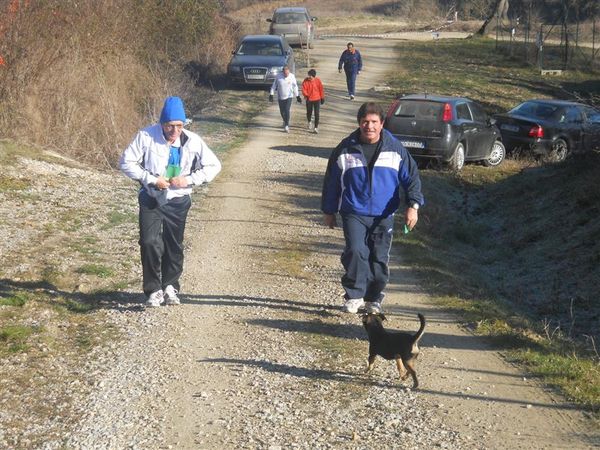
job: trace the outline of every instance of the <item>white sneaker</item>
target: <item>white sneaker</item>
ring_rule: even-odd
[[[357,313],[359,309],[363,307],[365,305],[364,301],[361,297],[360,299],[350,299],[345,301],[343,308],[346,312],[353,313]]]
[[[350,100],[354,100],[355,96],[351,94],[349,97],[350,97]]]
[[[317,134],[319,133],[318,128],[315,127],[314,129],[314,133]]]
[[[171,285],[168,285],[165,289],[164,294],[166,297],[166,305],[180,305],[181,303],[180,299],[177,296],[178,291]]]
[[[158,290],[149,295],[145,305],[148,307],[159,307],[164,301],[163,292],[162,290]]]
[[[284,128],[285,132],[288,133],[289,133],[289,126],[286,125]]]
[[[367,313],[378,314],[384,313],[380,302],[365,302],[365,306]]]

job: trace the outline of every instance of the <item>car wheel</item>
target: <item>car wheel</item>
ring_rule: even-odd
[[[566,141],[562,139],[556,139],[553,143],[551,149],[549,153],[543,157],[543,162],[556,163],[561,162],[565,160],[569,154],[569,150],[568,145]]]
[[[493,144],[489,158],[483,160],[483,164],[487,167],[493,167],[497,166],[501,164],[505,157],[505,148],[501,141],[496,140]]]
[[[465,156],[464,145],[459,142],[456,147],[452,156],[449,162],[449,167],[453,170],[460,171],[464,166],[465,160]]]

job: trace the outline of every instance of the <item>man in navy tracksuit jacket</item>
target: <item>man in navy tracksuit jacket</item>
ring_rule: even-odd
[[[324,181],[322,196],[322,208],[325,224],[331,228],[336,226],[336,213],[340,213],[343,223],[345,246],[341,259],[345,272],[341,282],[345,292],[344,310],[354,313],[365,306],[368,312],[382,312],[381,303],[384,296],[383,292],[389,277],[388,263],[393,234],[394,214],[399,207],[406,206],[404,223],[410,230],[417,224],[418,210],[424,203],[417,164],[399,141],[383,128],[384,114],[382,108],[374,103],[364,103],[356,114],[360,128],[343,139],[330,156]]]
[[[343,67],[346,77],[347,87],[349,96],[351,100],[354,100],[355,94],[355,90],[356,78],[362,69],[362,58],[360,53],[354,46],[352,42],[347,43],[347,49],[342,52],[338,65],[338,71],[341,73]]]

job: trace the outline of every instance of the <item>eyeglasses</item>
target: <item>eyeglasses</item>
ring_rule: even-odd
[[[171,131],[176,130],[178,131],[183,129],[184,125],[182,124],[164,124],[162,125],[165,130]]]

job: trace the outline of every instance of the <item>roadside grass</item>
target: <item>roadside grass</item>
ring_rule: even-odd
[[[40,331],[39,327],[20,325],[9,325],[4,327],[0,327],[0,342],[5,344],[0,352],[15,353],[25,351],[28,349],[27,341],[30,336]]]
[[[110,268],[105,265],[101,264],[90,263],[82,266],[77,269],[76,272],[82,274],[88,275],[92,275],[96,276],[100,278],[108,278],[114,275],[114,271]]]
[[[509,360],[522,365],[530,374],[557,388],[569,399],[597,414],[600,410],[600,304],[596,301],[600,287],[600,224],[597,219],[600,208],[600,185],[596,182],[600,168],[600,153],[573,156],[563,164],[543,165],[526,155],[507,160],[499,167],[490,169],[470,163],[459,173],[442,170],[423,170],[421,174],[426,201],[417,228],[407,236],[398,236],[394,242],[416,271],[422,284],[442,307],[457,314],[474,333],[488,337]],[[575,94],[580,86],[592,86],[591,96],[600,93],[600,82],[590,82],[592,75],[580,72],[566,73],[559,77],[542,78],[537,70],[493,52],[494,41],[482,39],[433,43],[404,43],[399,45],[399,68],[389,79],[395,93],[423,92],[467,96],[484,104],[489,113],[503,111],[528,98],[545,97],[569,98],[563,87],[568,85]]]
[[[472,38],[464,40],[440,40],[432,42],[407,42],[398,45],[399,55],[399,68],[390,75],[389,82],[396,94],[423,93],[464,96],[471,98],[481,103],[489,113],[498,113],[507,111],[519,102],[527,99],[552,97],[563,98],[571,93],[585,99],[600,94],[600,79],[592,73],[577,71],[565,71],[561,76],[542,77],[538,69],[504,55],[496,50],[494,40],[485,38]]]
[[[224,88],[214,93],[207,106],[193,116],[194,121],[190,128],[193,131],[199,133],[213,151],[221,156],[244,143],[251,128],[250,126],[254,118],[267,107],[268,101],[266,89],[233,88],[229,89]],[[220,83],[226,86],[226,79]]]
[[[304,269],[312,253],[309,249],[305,248],[298,244],[290,244],[289,248],[282,248],[271,252],[271,270],[278,273],[282,273],[283,275],[306,280],[311,278],[311,272]]]
[[[29,358],[60,356],[67,356],[74,352],[81,355],[90,349],[92,345],[102,344],[118,338],[118,333],[96,316],[87,314],[99,310],[96,302],[62,294],[50,289],[13,290],[7,287],[0,297],[0,342],[5,343],[0,348],[0,357],[5,357],[10,354],[23,353]],[[105,338],[107,330],[110,334],[109,340]]]
[[[467,166],[462,173],[423,171],[422,177],[427,205],[423,210],[417,229],[407,237],[398,238],[395,243],[402,246],[402,253],[413,265],[421,281],[440,306],[461,316],[466,326],[477,334],[486,336],[512,361],[523,364],[531,374],[558,388],[570,399],[597,413],[600,408],[600,360],[597,350],[599,305],[593,301],[594,292],[598,292],[598,225],[591,220],[597,212],[597,205],[584,211],[577,204],[588,204],[597,194],[597,189],[588,189],[582,197],[572,196],[573,205],[561,204],[557,199],[547,202],[539,199],[538,208],[534,208],[534,195],[550,195],[554,186],[564,186],[570,178],[560,171],[581,171],[571,166],[591,165],[582,161],[571,161],[560,167],[541,167],[533,172],[516,170],[500,182],[494,173],[486,183],[485,176],[490,170],[475,166]],[[569,225],[569,239],[560,233],[565,215],[576,225]],[[600,161],[596,161],[589,172],[600,169]],[[529,213],[523,217],[523,205],[527,205]],[[555,195],[562,196],[562,191],[553,190]],[[568,192],[577,193],[577,188],[569,188]]]

